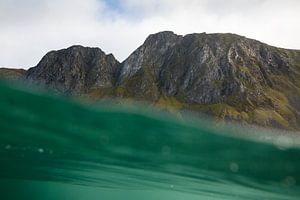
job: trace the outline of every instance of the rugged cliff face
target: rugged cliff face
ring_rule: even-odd
[[[284,128],[299,128],[299,104],[296,99],[300,100],[300,61],[300,52],[272,47],[257,41],[233,34],[192,34],[184,36],[178,36],[171,32],[162,32],[149,37],[142,46],[131,55],[122,65],[118,83],[117,95],[122,97],[149,100],[158,105],[176,107],[176,109],[207,113],[221,120],[231,120],[255,124]]]
[[[28,70],[26,78],[36,83],[45,85],[51,88],[64,93],[77,95],[90,93],[90,91],[114,87],[115,81],[115,74],[117,71],[119,63],[112,54],[106,55],[100,48],[90,48],[79,46],[73,46],[69,48],[57,51],[52,51],[45,55],[37,66]]]
[[[232,34],[191,34],[184,36],[177,35],[172,32],[161,32],[149,36],[141,47],[136,50],[121,64],[111,55],[107,55],[98,48],[86,48],[79,46],[75,46],[62,50],[48,53],[36,67],[29,69],[26,75],[27,80],[50,87],[67,94],[80,95],[85,95],[96,98],[108,97],[113,98],[141,100],[161,107],[180,112],[190,111],[197,113],[206,113],[221,121],[237,121],[242,123],[296,130],[300,130],[300,51],[276,48],[255,40]]]

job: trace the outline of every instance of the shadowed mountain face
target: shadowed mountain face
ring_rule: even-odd
[[[107,55],[99,49],[76,46],[63,50],[48,53],[36,67],[29,69],[26,75],[27,80],[43,84],[64,93],[75,94],[81,94],[98,98],[108,97],[112,98],[131,99],[145,101],[161,107],[182,112],[189,111],[208,114],[221,121],[237,121],[242,123],[296,130],[300,130],[300,51],[276,48],[244,37],[232,34],[192,34],[184,36],[177,35],[172,32],[162,32],[149,36],[141,47],[136,50],[121,64],[111,55]]]
[[[44,56],[40,62],[36,67],[29,69],[26,75],[27,79],[47,86],[67,94],[84,94],[95,89],[100,89],[111,88],[114,86],[115,78],[115,73],[119,64],[119,62],[115,59],[113,55],[106,55],[100,48],[88,48],[80,46],[73,46],[69,48],[57,51],[53,51]]]

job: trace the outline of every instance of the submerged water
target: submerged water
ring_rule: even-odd
[[[254,133],[256,138],[234,137],[229,128],[214,128],[211,123],[204,121],[182,122],[163,114],[155,114],[135,109],[113,108],[109,106],[86,106],[57,97],[51,97],[44,94],[31,93],[0,83],[0,199],[107,199],[111,200],[122,199],[170,199],[174,200],[199,199],[300,199],[300,149],[297,143],[297,139],[289,136],[275,135],[271,137],[262,131]],[[252,131],[239,130],[241,134]]]

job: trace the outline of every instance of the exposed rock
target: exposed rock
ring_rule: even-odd
[[[283,128],[299,128],[299,110],[294,109],[295,99],[300,99],[299,90],[300,86],[298,82],[300,70],[299,66],[300,52],[296,51],[275,48],[255,40],[232,34],[191,34],[184,36],[178,36],[171,32],[162,32],[150,36],[141,47],[130,56],[123,64],[118,84],[117,95],[123,97],[153,101],[160,105],[162,101],[164,105],[177,101],[176,105],[179,110],[189,110],[203,112],[210,114],[221,120],[229,120]]]
[[[140,70],[147,65],[153,69],[153,71],[158,71],[162,67],[164,63],[165,57],[169,50],[177,44],[177,43],[182,37],[174,34],[173,32],[162,32],[158,34],[154,34],[149,36],[143,45],[131,54],[128,59],[124,63],[118,80],[122,83],[126,79],[130,78],[136,74]]]
[[[73,46],[69,48],[57,51],[52,51],[45,55],[37,66],[28,70],[26,75],[29,80],[33,81],[64,93],[73,94],[85,94],[97,89],[113,87],[115,80],[115,74],[117,71],[119,63],[112,54],[106,55],[100,48],[90,48],[79,46]]]
[[[74,46],[67,49],[49,52],[36,67],[29,69],[26,75],[27,79],[54,89],[65,94],[84,95],[100,98],[104,97],[140,100],[162,107],[182,112],[191,111],[197,113],[205,113],[213,116],[219,121],[236,121],[242,123],[296,130],[300,130],[300,51],[276,48],[255,40],[232,34],[191,34],[184,36],[177,35],[172,32],[162,32],[149,36],[141,47],[136,50],[121,64],[111,55],[107,55],[98,48],[87,48],[79,46]]]

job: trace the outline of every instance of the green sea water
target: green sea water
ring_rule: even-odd
[[[0,86],[0,199],[7,200],[11,199],[82,200],[106,199],[110,200],[127,199],[189,200],[208,199],[250,199],[276,199],[280,200],[291,199],[300,200],[300,157],[299,138],[285,133],[272,135],[259,129],[248,130],[240,128],[220,127],[214,127],[214,124],[204,120],[179,120],[164,113],[152,112],[139,108],[132,108],[117,107],[106,104],[94,105],[80,104],[65,98],[55,97],[39,92],[29,92],[2,82]]]

